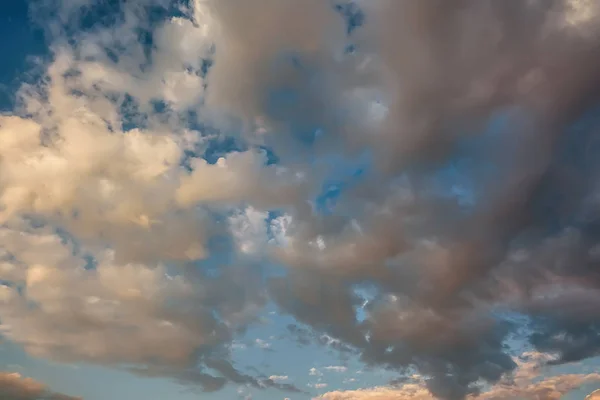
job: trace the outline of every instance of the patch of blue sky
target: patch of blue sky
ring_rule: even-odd
[[[24,0],[14,0],[3,3],[0,15],[0,52],[2,59],[0,66],[0,112],[5,112],[13,109],[16,99],[15,93],[24,82],[33,83],[41,76],[42,69],[34,68],[36,58],[47,59],[49,55],[49,50],[46,43],[43,31],[32,23],[29,17],[28,2]]]
[[[253,143],[249,142],[241,133],[238,125],[233,120],[233,129],[218,128],[212,125],[207,121],[203,121],[195,110],[188,110],[185,114],[184,120],[188,128],[192,130],[204,139],[197,142],[193,148],[185,150],[180,161],[181,166],[191,171],[191,161],[195,159],[202,159],[211,164],[215,164],[220,158],[225,157],[229,154],[235,152],[244,152],[250,150],[257,150],[265,155],[265,165],[273,165],[279,163],[279,158],[274,148],[268,145]]]
[[[248,329],[243,338],[239,338],[232,350],[233,358],[237,366],[258,366],[258,370],[267,377],[271,375],[290,377],[285,383],[294,383],[297,387],[315,394],[335,388],[355,389],[367,385],[384,385],[396,377],[397,373],[377,369],[377,374],[363,374],[365,366],[356,355],[346,354],[345,360],[340,358],[340,353],[332,349],[324,351],[322,346],[315,343],[301,344],[287,331],[286,327],[290,324],[298,324],[295,320],[288,316],[276,314],[272,311],[265,315],[264,323],[255,325]],[[289,398],[304,399],[307,395],[300,395],[291,393],[284,396]],[[256,392],[255,395],[260,398],[270,399],[269,392],[265,393]],[[323,383],[329,385],[320,390],[310,387],[317,383]],[[246,368],[246,372],[250,373],[254,368]],[[346,367],[344,370],[330,367]]]
[[[147,114],[140,112],[140,106],[139,101],[126,92],[122,97],[113,100],[119,103],[119,115],[121,122],[121,129],[125,132],[138,128],[139,129],[145,127],[147,122]]]
[[[360,304],[356,309],[356,319],[358,323],[362,323],[367,319],[369,306],[378,298],[379,294],[379,290],[375,286],[368,284],[363,284],[361,285],[355,286],[354,291],[355,295],[362,300]]]
[[[346,24],[347,34],[350,35],[357,29],[363,25],[365,21],[365,14],[355,2],[346,0],[338,2],[334,5],[335,10],[340,13],[345,20]]]
[[[248,150],[248,144],[236,137],[231,136],[220,135],[214,138],[209,139],[202,155],[202,158],[210,164],[215,164],[220,158],[225,157],[230,153],[235,152],[242,152]]]
[[[70,35],[93,31],[100,27],[110,27],[125,20],[126,15],[123,11],[123,6],[125,2],[121,0],[105,0],[86,3],[75,13],[70,18],[63,27],[65,34]],[[141,28],[139,32],[139,39],[146,41],[148,46],[152,47],[151,31],[167,18],[176,17],[186,17],[185,9],[185,5],[189,4],[189,0],[171,0],[167,5],[149,4],[142,5],[139,10],[142,14],[147,29]],[[55,2],[50,1],[45,4],[39,3],[34,11],[41,14],[42,13],[49,19],[59,19],[57,13],[60,9]]]
[[[593,357],[574,363],[570,363],[557,366],[552,366],[551,369],[552,374],[584,374],[597,373],[600,369],[600,357]],[[562,397],[562,400],[579,400],[584,398],[588,394],[595,390],[600,389],[598,382],[589,382],[591,383],[585,384]]]
[[[529,327],[530,319],[526,316],[514,310],[503,308],[495,308],[490,311],[490,316],[498,325],[499,329],[505,330],[506,334],[505,341],[504,343],[509,354],[514,357],[520,355],[524,352],[533,350],[527,339],[532,330]]]

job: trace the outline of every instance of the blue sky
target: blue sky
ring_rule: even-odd
[[[600,335],[596,164],[593,158],[598,126],[595,72],[581,66],[598,58],[586,52],[600,41],[594,26],[600,11],[565,0],[561,6],[519,5],[535,23],[527,24],[503,8],[485,7],[470,1],[463,11],[426,2],[421,6],[391,1],[334,0],[169,1],[14,0],[0,10],[0,214],[0,397],[11,390],[30,390],[26,400],[60,393],[88,400],[237,399],[438,399],[452,400],[556,396],[576,400],[600,387]],[[28,389],[29,378],[41,383],[44,389]],[[496,43],[485,27],[498,27]],[[389,397],[372,397],[379,389]]]

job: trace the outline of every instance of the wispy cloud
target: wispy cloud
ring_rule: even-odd
[[[285,375],[272,375],[268,377],[270,378],[269,379],[277,382],[281,381],[285,381],[289,379],[289,377]]]

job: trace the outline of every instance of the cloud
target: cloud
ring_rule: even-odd
[[[236,1],[196,1],[196,19],[200,21],[208,21],[216,49],[214,60],[215,68],[211,70],[209,86],[207,90],[207,101],[209,105],[223,107],[234,112],[238,115],[253,117],[266,114],[268,102],[268,89],[276,89],[282,84],[297,84],[302,82],[300,76],[285,59],[286,52],[291,56],[296,54],[308,60],[314,59],[320,62],[332,59],[333,51],[342,47],[345,40],[344,24],[329,3],[316,0],[310,0],[300,5],[293,1],[260,0],[256,3],[240,6]]]
[[[94,266],[89,266],[89,259],[70,242],[49,227],[33,227],[26,220],[0,230],[0,242],[4,251],[0,279],[11,284],[0,286],[0,309],[3,336],[22,345],[31,355],[62,361],[82,361],[112,366],[139,365],[171,375],[186,374],[201,358],[205,364],[217,365],[211,358],[210,350],[225,346],[237,330],[244,326],[263,301],[259,293],[252,290],[251,279],[241,279],[243,272],[239,268],[233,275],[209,278],[196,272],[169,271],[164,265],[121,264],[115,261],[114,251],[104,250],[93,253]]]
[[[541,369],[543,361],[547,360],[548,356],[540,353],[526,353],[515,360],[519,365],[512,377],[505,379],[487,390],[479,394],[471,394],[467,398],[471,400],[520,399],[557,399],[587,383],[600,381],[600,375],[596,373],[586,375],[582,374],[568,374],[552,376],[542,375]],[[427,387],[424,380],[420,378],[413,383],[405,383],[398,387],[383,387],[345,391],[336,391],[323,394],[319,399],[336,400],[361,400],[365,399],[374,400],[432,400],[436,398]]]
[[[377,70],[372,84],[383,91],[388,113],[369,133],[334,128],[323,141],[326,151],[345,154],[344,143],[358,144],[373,157],[375,166],[365,173],[368,177],[342,192],[335,208],[339,213],[318,218],[295,213],[289,231],[288,246],[274,251],[278,260],[290,268],[289,276],[271,280],[270,294],[282,309],[306,324],[359,350],[365,362],[402,370],[413,366],[432,378],[426,384],[441,399],[460,399],[478,391],[482,382],[494,383],[517,367],[503,346],[518,324],[502,314],[508,309],[532,320],[530,341],[538,350],[560,353],[556,364],[598,355],[598,315],[585,305],[599,286],[592,249],[597,240],[594,161],[575,164],[571,151],[581,155],[595,124],[585,113],[598,102],[598,32],[592,20],[597,21],[597,10],[592,6],[581,19],[573,18],[574,3],[559,1],[515,5],[469,1],[450,4],[435,2],[359,2],[367,21],[353,36],[361,53],[371,55],[371,68]],[[358,305],[365,303],[355,288],[370,287],[375,292],[361,320],[357,316]],[[549,284],[566,289],[550,298],[539,294]],[[523,262],[511,259],[518,249],[529,255]],[[580,121],[578,139],[571,135],[572,126]]]
[[[271,347],[271,343],[259,338],[258,338],[256,339],[255,340],[255,344],[258,348],[265,349],[270,349]]]
[[[312,367],[309,371],[309,375],[312,376],[322,376],[322,372],[317,369],[318,368]]]
[[[269,376],[269,379],[277,382],[278,381],[285,381],[289,379],[289,377],[288,376],[276,375],[273,375]]]
[[[347,371],[348,369],[347,367],[343,366],[328,366],[323,368],[325,369],[325,370],[339,373],[343,373]]]
[[[44,399],[53,400],[81,400],[81,398],[68,396],[64,394],[56,393],[48,390],[46,386],[30,378],[24,377],[17,373],[0,372],[0,397],[15,400],[35,400],[43,397]]]
[[[427,389],[419,386],[408,386],[401,390],[390,388],[378,388],[349,391],[341,391],[329,392],[320,397],[321,399],[334,400],[390,400],[394,399],[401,400],[409,399],[418,400],[430,400],[432,398]]]
[[[468,398],[490,384],[500,389],[504,378],[520,367],[506,349],[506,339],[520,333],[536,350],[554,354],[547,364],[576,361],[600,354],[598,303],[598,201],[595,120],[588,112],[599,100],[598,8],[591,3],[560,0],[513,3],[475,0],[402,2],[389,0],[352,2],[365,19],[352,33],[333,3],[316,0],[261,0],[243,5],[231,0],[198,0],[175,6],[167,0],[147,0],[106,8],[85,0],[42,0],[31,12],[46,32],[51,54],[40,81],[22,85],[14,111],[0,117],[0,245],[4,250],[0,272],[0,314],[2,334],[37,356],[123,367],[147,376],[163,376],[217,390],[229,382],[256,387],[295,388],[240,373],[228,359],[231,341],[255,319],[269,298],[312,332],[301,338],[360,355],[362,362],[403,372],[412,368],[428,378],[424,385],[437,397],[451,400]],[[337,188],[327,212],[319,211],[317,197],[329,185]],[[338,166],[360,158],[369,160],[354,174],[340,174]],[[257,258],[281,270],[276,276],[255,265]],[[224,259],[240,264],[206,271]],[[223,256],[231,241],[237,257]],[[525,328],[513,316],[518,315],[528,321]]]
[[[600,398],[600,391],[596,390],[588,395],[584,400],[594,400],[598,398]]]
[[[316,383],[312,384],[309,384],[307,385],[316,389],[322,389],[328,386],[328,384],[324,383]]]

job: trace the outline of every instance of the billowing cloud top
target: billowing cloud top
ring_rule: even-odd
[[[105,2],[82,0],[38,0],[32,3],[31,16],[44,30],[51,52],[35,69],[39,79],[21,86],[12,109],[0,117],[0,334],[39,358],[101,364],[217,390],[228,383],[299,391],[281,375],[254,376],[241,371],[231,360],[231,341],[257,319],[265,305],[272,302],[317,336],[325,335],[341,349],[358,355],[363,363],[402,372],[417,370],[424,379],[413,398],[466,399],[495,384],[512,394],[507,378],[519,373],[518,364],[507,349],[507,340],[516,338],[560,364],[600,355],[600,253],[596,108],[600,94],[600,8],[594,1],[572,0],[493,1],[297,0],[224,0]]]

